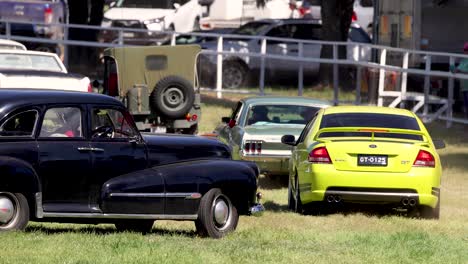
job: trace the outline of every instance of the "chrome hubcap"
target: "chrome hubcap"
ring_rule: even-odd
[[[223,70],[224,73],[223,80],[227,88],[237,88],[242,85],[243,74],[241,70],[237,68],[233,67],[229,67]]]
[[[214,210],[214,218],[218,226],[222,226],[225,225],[228,220],[229,214],[229,207],[226,202],[222,199],[218,198],[215,203]]]
[[[13,219],[15,211],[15,208],[13,203],[8,197],[0,196],[0,223],[3,224],[10,222]]]

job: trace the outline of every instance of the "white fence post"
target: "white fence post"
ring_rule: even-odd
[[[223,48],[223,37],[221,36],[218,37],[217,50],[217,73],[216,78],[217,76],[216,83],[217,98],[222,98],[222,78],[223,66],[222,68],[223,60],[223,54],[222,56]]]
[[[171,34],[171,46],[175,46],[176,44],[176,34],[177,33],[173,32]]]
[[[260,94],[262,97],[265,93],[264,94],[265,76],[265,58],[267,42],[266,38],[263,38],[261,44],[261,59],[260,78],[260,82],[259,86],[260,90]]]
[[[301,60],[299,63],[298,83],[298,96],[302,96],[303,94],[303,76],[304,78],[303,69],[303,63]],[[303,57],[303,44],[304,43],[300,42],[298,44],[298,57],[301,58]]]
[[[338,65],[339,64],[335,63],[333,65],[333,78],[334,96],[334,105],[338,105],[339,103],[339,97],[338,92],[339,94],[339,89],[338,84],[339,86],[338,79]],[[336,43],[334,44],[333,45],[333,59],[334,61],[338,60],[338,47]]]
[[[423,114],[424,118],[426,118],[428,113],[429,107],[428,101],[429,97],[430,87],[430,78],[429,73],[431,70],[431,59],[432,59],[430,55],[426,55],[425,69],[424,86],[424,103]]]
[[[379,71],[379,77],[378,96],[378,106],[383,106],[383,100],[382,96],[384,92],[385,71],[382,67]],[[382,51],[381,49],[380,60],[380,64],[381,66],[385,66],[386,64],[386,59],[387,49],[383,49]]]
[[[405,108],[405,102],[404,98],[406,98],[407,86],[407,80],[408,74],[407,72],[403,72],[402,74],[401,83],[401,97],[400,108]],[[403,59],[403,63],[402,68],[406,70],[407,68],[408,70],[409,58],[409,53],[407,52],[405,52]]]
[[[448,107],[446,112],[447,118],[447,122],[446,124],[447,128],[451,127],[452,123],[453,111],[453,107],[454,87],[454,79],[453,77],[449,77],[448,82]],[[449,60],[449,65],[455,65],[455,61],[454,57],[450,57]]]

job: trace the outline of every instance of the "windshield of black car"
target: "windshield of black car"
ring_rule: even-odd
[[[63,71],[55,57],[51,56],[27,54],[13,53],[0,53],[0,68],[4,69],[21,70],[31,70],[46,71],[61,72]]]
[[[160,0],[156,1],[150,0],[120,0],[118,1],[117,1],[115,6],[117,7],[134,8],[151,8],[168,9],[172,9],[173,7],[173,3],[177,2],[173,0]]]
[[[270,26],[270,23],[260,22],[251,22],[253,23],[248,23],[233,31],[232,30],[232,34],[243,35],[247,35],[251,36],[258,35],[262,32],[268,27]]]
[[[339,113],[335,114],[328,114],[323,116],[321,121],[320,128],[359,127],[386,128],[403,129],[420,131],[419,124],[415,118],[407,116],[391,114],[369,113]],[[370,137],[372,133],[368,132],[327,132],[321,134],[320,137]],[[422,137],[418,135],[405,134],[399,133],[395,133],[375,132],[374,137],[396,138],[416,140],[422,140]]]
[[[288,124],[293,125],[300,125],[304,126],[312,119],[314,115],[319,109],[318,107],[298,105],[255,105],[250,107],[247,117],[246,121],[246,125],[260,126],[281,124],[282,125]]]

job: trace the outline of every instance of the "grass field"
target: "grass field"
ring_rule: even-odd
[[[444,173],[441,191],[441,219],[437,221],[421,220],[395,215],[376,215],[365,213],[337,213],[325,216],[302,216],[286,211],[287,189],[284,185],[284,181],[261,178],[260,185],[267,211],[262,217],[241,217],[237,231],[222,240],[204,239],[196,236],[193,222],[156,221],[152,233],[145,235],[134,233],[117,233],[112,225],[88,225],[31,223],[25,232],[1,233],[2,241],[0,245],[0,263],[269,263],[468,263],[468,127],[457,125],[448,130],[440,123],[428,126],[434,138],[443,138],[446,142],[448,147],[440,152],[444,168]],[[207,102],[203,107],[203,119],[199,132],[211,132],[222,116],[227,116],[230,112],[230,102]]]

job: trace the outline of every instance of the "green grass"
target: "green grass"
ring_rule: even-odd
[[[440,152],[444,169],[441,192],[441,217],[440,221],[419,220],[393,214],[383,215],[375,215],[367,213],[339,213],[323,216],[304,216],[286,211],[287,197],[287,189],[283,180],[261,178],[259,182],[267,211],[262,217],[250,217],[242,216],[236,232],[221,240],[205,239],[196,236],[194,224],[190,222],[160,221],[156,222],[151,233],[146,235],[134,233],[117,233],[112,225],[86,225],[43,223],[31,223],[25,232],[10,232],[1,234],[0,252],[0,263],[220,263],[468,263],[468,127],[457,125],[448,131],[441,122],[428,126],[434,138],[444,138],[448,147]],[[203,110],[200,132],[211,132],[222,116],[229,115],[228,101],[217,105],[207,100]]]

